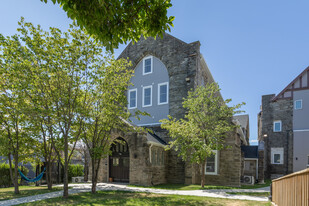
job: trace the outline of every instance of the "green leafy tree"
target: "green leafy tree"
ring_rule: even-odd
[[[27,52],[25,47],[21,43],[17,35],[6,38],[0,34],[0,129],[1,140],[2,138],[1,144],[5,144],[5,147],[1,146],[0,149],[0,153],[8,157],[10,166],[10,176],[13,181],[15,189],[15,194],[19,194],[18,181],[18,163],[22,161],[26,161],[30,153],[33,152],[32,146],[33,142],[31,137],[32,135],[31,131],[31,126],[29,123],[29,116],[25,114],[29,107],[29,102],[25,101],[25,91],[28,86],[26,79],[27,73],[23,72],[25,68],[29,68],[30,64],[23,59],[27,59]],[[14,163],[14,174],[12,170],[12,161],[11,157],[13,157]]]
[[[18,111],[18,118],[26,118],[21,120],[14,118],[24,124],[14,128],[9,132],[16,131],[21,127],[23,132],[29,127],[27,134],[31,134],[31,137],[42,142],[42,149],[41,153],[44,157],[47,164],[49,174],[55,152],[59,160],[63,158],[64,176],[64,197],[68,197],[68,165],[73,154],[76,143],[80,138],[83,120],[86,114],[86,108],[89,104],[86,101],[93,85],[89,84],[89,79],[95,70],[102,65],[103,55],[102,51],[103,47],[101,43],[96,42],[75,25],[71,25],[67,32],[62,32],[56,28],[52,28],[48,31],[43,31],[40,26],[34,26],[30,23],[24,22],[24,18],[19,22],[20,28],[17,29],[21,34],[6,38],[1,36],[3,52],[1,58],[1,80],[6,80],[1,82],[1,92],[7,96],[2,95],[2,121],[4,124],[9,112],[14,111]],[[52,177],[47,175],[50,183]],[[19,129],[17,134],[21,134]],[[18,158],[13,158],[18,162]],[[16,151],[20,150],[19,146]]]
[[[189,160],[193,163],[199,164],[202,169],[201,187],[204,187],[205,183],[205,169],[207,158],[214,154],[211,150],[220,150],[225,147],[224,140],[227,135],[237,127],[236,125],[232,123],[232,118],[235,113],[240,113],[237,110],[242,104],[230,107],[226,105],[232,100],[230,99],[223,101],[220,95],[220,89],[216,83],[211,83],[203,87],[199,86],[193,91],[188,92],[188,96],[183,102],[183,106],[187,112],[183,119],[178,120],[169,116],[169,119],[161,120],[162,124],[161,127],[168,130],[170,135],[173,139],[168,148],[174,148],[183,159],[184,160]]]
[[[63,159],[64,175],[64,197],[68,197],[68,166],[73,154],[77,142],[80,138],[83,120],[86,114],[83,112],[88,105],[87,99],[92,86],[89,83],[90,74],[101,64],[103,58],[102,53],[102,44],[97,43],[82,30],[72,24],[67,32],[62,32],[56,28],[50,28],[49,32],[43,31],[39,26],[35,27],[30,23],[25,23],[20,21],[22,38],[33,55],[33,66],[31,69],[31,74],[28,78],[31,89],[27,92],[29,99],[33,104],[33,110],[37,119],[36,123],[41,129],[41,135],[47,146],[51,143],[53,147],[44,148],[44,157],[54,151],[58,156],[58,160]],[[45,159],[51,161],[51,157]]]
[[[89,1],[71,0],[52,0],[53,3],[59,3],[68,16],[70,18],[77,21],[78,25],[85,29],[97,39],[102,41],[107,50],[113,51],[114,48],[118,48],[118,44],[126,43],[131,40],[138,41],[141,36],[147,37],[150,36],[155,37],[158,35],[162,35],[165,30],[170,30],[170,26],[173,26],[172,22],[175,18],[173,16],[167,17],[167,9],[171,7],[172,5],[170,0],[141,0],[137,1],[127,0],[93,0]],[[48,0],[40,0],[46,3]]]
[[[130,115],[126,108],[127,104],[126,92],[129,85],[130,79],[133,71],[126,68],[131,65],[124,59],[117,60],[107,59],[104,64],[95,71],[93,75],[93,85],[88,101],[89,105],[86,116],[83,129],[84,131],[83,140],[88,147],[91,159],[92,183],[92,193],[96,193],[96,187],[101,160],[107,157],[110,152],[111,138],[112,130],[128,130],[128,125],[123,121],[128,119]]]

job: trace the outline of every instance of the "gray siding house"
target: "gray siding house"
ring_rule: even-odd
[[[309,167],[309,67],[308,67],[300,74],[285,88],[277,95],[274,94],[262,96],[262,101],[261,110],[258,116],[258,125],[259,141],[264,143],[265,148],[264,159],[264,169],[266,178],[274,178],[301,170]]]
[[[115,139],[122,140],[125,144],[115,144],[111,147],[112,153],[107,159],[103,160],[99,173],[99,181],[104,182],[112,181],[127,182],[131,184],[144,185],[153,185],[167,183],[199,184],[201,176],[201,169],[198,165],[194,165],[181,159],[174,150],[165,151],[165,147],[171,139],[166,130],[161,129],[160,124],[160,120],[165,118],[169,115],[175,118],[184,118],[185,112],[182,106],[183,99],[187,96],[188,91],[200,85],[204,86],[208,82],[215,82],[200,51],[200,44],[198,41],[188,44],[168,34],[164,34],[162,38],[151,38],[143,39],[133,44],[131,43],[127,46],[118,58],[128,58],[132,63],[132,67],[128,69],[134,69],[134,76],[130,81],[134,84],[129,87],[127,93],[129,111],[133,113],[136,110],[149,112],[150,116],[143,117],[139,120],[135,118],[130,119],[133,127],[147,127],[152,132],[129,132],[125,133],[116,131],[112,134]],[[225,141],[228,148],[221,151],[215,151],[215,155],[208,159],[206,167],[206,182],[209,184],[240,186],[241,172],[242,165],[241,146],[242,142],[247,142],[246,137],[241,129],[237,129],[228,136]]]

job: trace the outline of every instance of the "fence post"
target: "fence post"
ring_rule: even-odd
[[[270,185],[270,194],[268,198],[270,202],[271,200],[272,202],[272,182]]]

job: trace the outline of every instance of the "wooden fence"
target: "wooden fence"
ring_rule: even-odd
[[[279,206],[309,206],[309,169],[306,169],[301,171],[293,173],[289,175],[276,179],[272,181],[272,202]]]

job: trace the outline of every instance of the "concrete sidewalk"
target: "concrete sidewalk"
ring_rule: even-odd
[[[235,199],[244,200],[263,201],[268,201],[268,198],[264,197],[258,197],[242,195],[233,195],[225,193],[227,192],[269,192],[269,187],[256,189],[233,189],[211,190],[169,190],[148,188],[128,187],[127,185],[123,184],[101,183],[97,183],[97,190],[106,191],[115,190],[120,191],[141,192],[161,194],[174,195],[180,195],[199,196],[219,198]],[[62,196],[63,191],[54,192],[37,195],[14,199],[10,200],[0,201],[0,205],[7,205],[5,206],[22,204],[22,203],[38,201]],[[69,184],[69,187],[72,187],[74,189],[69,189],[69,194],[71,194],[91,191],[91,184],[84,183],[86,184]],[[61,184],[57,186],[62,186]]]

